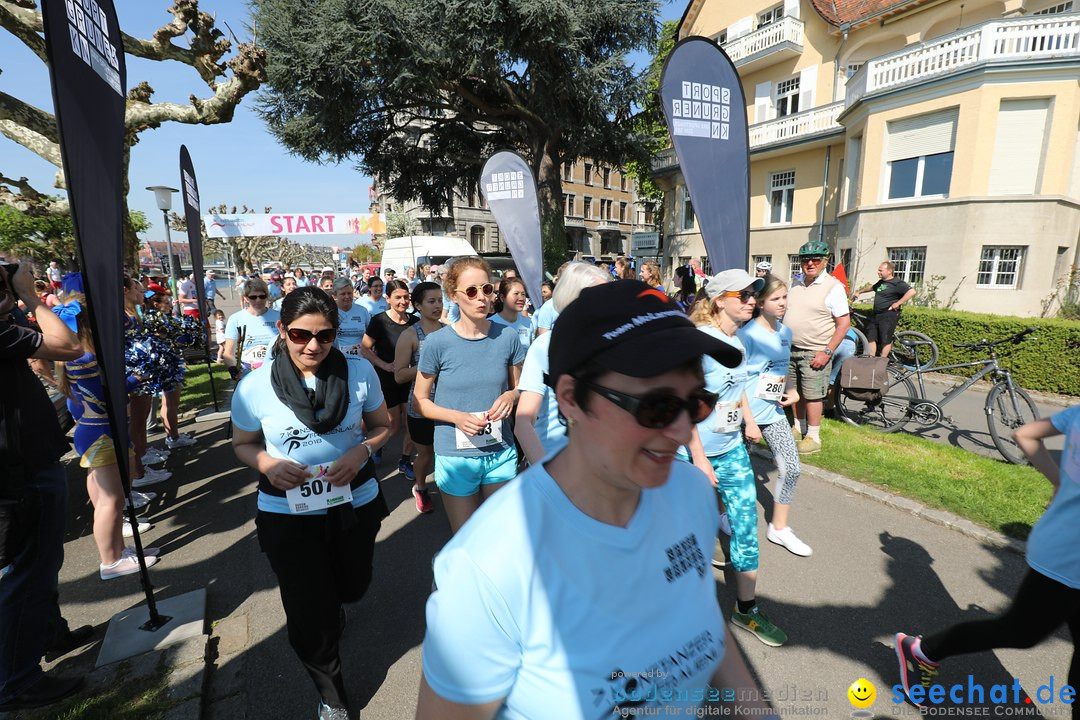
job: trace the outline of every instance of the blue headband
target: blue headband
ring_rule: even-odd
[[[73,301],[65,305],[54,306],[52,310],[67,326],[73,333],[78,333],[77,316],[82,312],[82,305],[77,301]]]

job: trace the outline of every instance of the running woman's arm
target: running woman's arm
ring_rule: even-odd
[[[426,679],[422,675],[416,714],[416,720],[491,720],[506,700],[501,699],[478,705],[468,705],[452,702],[440,696],[428,685]]]
[[[232,442],[235,454],[240,461],[267,477],[271,484],[281,490],[288,490],[303,483],[308,477],[307,466],[296,463],[290,460],[272,457],[265,449],[265,443],[262,431],[244,431],[234,425]]]
[[[517,387],[521,375],[522,363],[508,366],[507,385],[508,389],[497,398],[487,413],[489,421],[498,421],[506,419],[512,414],[514,406],[518,400],[519,394]]]
[[[389,413],[384,402],[373,411],[363,413],[365,436],[363,442],[356,445],[331,465],[330,470],[326,473],[326,478],[333,486],[340,486],[350,483],[356,476],[362,466],[368,461],[372,453],[376,452],[385,444],[389,437]]]
[[[718,487],[718,480],[713,467],[705,454],[702,442],[696,425],[692,430],[692,436],[688,445],[694,466],[703,472],[714,487]]]
[[[393,365],[394,379],[398,384],[412,383],[416,376],[416,368],[411,365],[411,359],[416,346],[417,338],[415,329],[410,327],[402,333],[395,347],[395,356]]]
[[[744,392],[741,399],[741,403],[743,408],[744,426],[744,435],[748,441],[755,443],[760,442],[762,435],[760,428],[754,419],[749,400],[745,392]]]
[[[366,333],[362,339],[361,345],[362,347],[362,356],[370,362],[377,368],[386,372],[393,372],[393,365],[385,362],[380,359],[374,350],[375,339]]]
[[[227,371],[232,375],[234,368],[238,366],[236,355],[237,340],[226,338],[222,352],[222,361]]]
[[[437,375],[417,371],[414,393],[417,408],[422,416],[428,419],[453,424],[460,429],[467,435],[476,435],[487,427],[487,421],[470,413],[444,408],[437,405],[429,397]]]
[[[535,428],[536,423],[543,398],[541,394],[529,391],[522,391],[520,396],[516,412],[516,421],[514,427],[514,433],[525,453],[527,460],[531,466],[539,463],[545,453],[541,442]]]
[[[1015,430],[1012,436],[1016,443],[1026,455],[1031,464],[1049,480],[1053,487],[1055,496],[1060,484],[1060,468],[1053,460],[1046,449],[1043,440],[1047,438],[1062,434],[1048,417],[1026,424]]]
[[[800,396],[797,390],[796,384],[792,382],[790,376],[785,377],[785,388],[779,403],[781,407],[788,407],[794,405],[800,400]]]

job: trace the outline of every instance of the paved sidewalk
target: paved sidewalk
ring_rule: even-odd
[[[847,717],[852,709],[846,698],[846,687],[862,676],[877,685],[876,715],[887,716],[908,712],[890,702],[890,687],[898,681],[891,641],[894,631],[929,633],[958,620],[985,616],[1003,609],[1026,568],[1021,555],[992,533],[969,529],[968,535],[942,525],[945,516],[919,517],[917,504],[886,504],[846,482],[808,467],[797,492],[791,520],[799,535],[815,548],[813,558],[799,558],[766,541],[762,522],[760,598],[763,606],[792,639],[786,648],[768,648],[740,630],[731,630],[762,683],[780,696],[810,692],[815,701],[777,701],[781,715],[818,714]],[[147,544],[162,548],[162,561],[150,571],[160,597],[169,597],[202,587],[207,589],[208,666],[201,701],[202,717],[213,719],[314,718],[316,695],[287,643],[276,583],[254,535],[255,477],[236,462],[226,437],[225,422],[200,422],[184,427],[198,438],[196,447],[175,451],[167,466],[175,478],[153,489],[163,495],[149,510],[155,528],[145,535]],[[424,604],[431,585],[431,559],[450,535],[437,495],[437,513],[420,517],[414,509],[407,481],[396,472],[395,454],[388,452],[380,476],[392,514],[384,523],[376,548],[375,579],[367,597],[349,609],[344,661],[351,696],[366,720],[413,718],[420,673],[420,646],[424,631]],[[91,670],[105,625],[112,614],[142,602],[137,576],[103,583],[96,578],[97,558],[90,532],[91,513],[80,469],[72,467],[70,519],[60,591],[65,615],[74,625],[95,624],[95,644],[56,663],[65,673]],[[1072,649],[1063,631],[1035,650],[1001,652],[952,660],[939,678],[942,683],[967,682],[968,673],[984,684],[1020,682],[1030,694],[1054,676],[1057,688],[1063,683]],[[726,614],[734,602],[731,579],[717,571],[718,596]],[[147,668],[159,659],[149,655],[133,665]],[[758,494],[768,508],[770,496],[763,484]]]

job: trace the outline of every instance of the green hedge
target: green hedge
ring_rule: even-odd
[[[954,344],[1006,338],[1028,327],[1036,327],[1036,332],[1018,345],[999,345],[999,358],[1004,366],[1011,369],[1014,379],[1025,389],[1080,397],[1080,322],[1068,320],[1025,318],[916,307],[905,307],[898,328],[923,332],[934,340],[939,350],[939,366],[987,358],[985,351],[954,347]],[[977,369],[963,368],[951,373],[969,376]]]

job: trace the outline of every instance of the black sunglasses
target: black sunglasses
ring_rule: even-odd
[[[264,300],[268,298],[268,295],[264,294],[256,294],[252,295],[245,296],[250,300]]]
[[[720,396],[702,389],[694,391],[689,398],[683,398],[664,391],[654,391],[640,397],[623,393],[587,381],[577,380],[587,387],[627,412],[633,415],[637,423],[643,427],[651,429],[661,429],[669,426],[676,421],[684,409],[693,423],[698,424],[710,416]]]
[[[314,337],[320,345],[330,344],[334,342],[338,331],[332,328],[313,333],[307,330],[296,328],[287,328],[286,333],[292,342],[302,345],[307,345]]]
[[[476,285],[465,288],[458,288],[457,291],[465,294],[467,298],[471,300],[477,297],[478,293],[482,292],[485,296],[489,296],[493,294],[495,289],[493,283],[486,283],[484,284]]]

